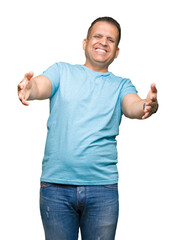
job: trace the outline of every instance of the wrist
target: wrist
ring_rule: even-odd
[[[29,95],[28,100],[33,100],[37,99],[38,90],[36,82],[34,78],[32,78],[31,81],[31,87],[29,91]]]

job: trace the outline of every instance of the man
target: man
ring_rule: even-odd
[[[81,231],[82,240],[114,240],[118,216],[118,173],[116,165],[117,161],[116,139],[114,138],[118,135],[122,114],[129,118],[146,119],[156,112],[158,107],[157,98],[157,89],[153,83],[146,99],[142,99],[138,96],[135,88],[129,79],[118,77],[107,70],[109,66],[119,54],[119,50],[118,46],[121,35],[121,30],[120,26],[114,19],[107,17],[103,17],[95,20],[90,27],[86,38],[83,42],[83,48],[85,52],[86,60],[85,65],[73,65],[61,62],[53,65],[46,70],[41,76],[34,77],[32,72],[27,73],[24,78],[18,86],[18,93],[20,101],[25,105],[30,105],[26,100],[43,99],[50,98],[50,114],[47,125],[48,131],[42,168],[40,196],[40,205],[43,224],[45,232],[46,240],[76,240],[78,237],[79,226]]]

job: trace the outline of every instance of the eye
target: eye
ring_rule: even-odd
[[[92,37],[99,39],[101,38],[101,35],[95,35]]]
[[[115,42],[113,39],[109,38],[108,40],[113,43]]]

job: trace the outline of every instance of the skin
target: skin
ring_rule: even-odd
[[[132,119],[141,119],[143,120],[149,117],[154,113],[157,111],[158,106],[157,95],[157,91],[155,83],[152,83],[146,99],[142,99],[136,94],[130,93],[132,94],[128,94],[123,98],[122,105],[122,109],[125,116]],[[143,105],[145,102],[145,108],[143,111]]]
[[[23,79],[18,85],[18,96],[23,105],[28,106],[29,104],[28,100],[40,100],[47,99],[51,96],[52,92],[52,86],[50,80],[46,77],[41,75],[33,78],[34,73],[32,72],[28,72],[30,73],[26,73]]]
[[[106,22],[97,22],[93,26],[88,39],[84,39],[83,42],[83,48],[85,52],[86,57],[86,61],[85,66],[95,71],[102,72],[107,72],[109,66],[119,54],[119,49],[117,46],[117,42],[119,34],[117,28],[113,25]],[[103,51],[98,51],[98,49],[102,50]],[[106,52],[101,52],[104,51]]]
[[[88,39],[83,39],[83,48],[85,52],[86,60],[84,65],[94,71],[101,72],[107,72],[110,64],[117,58],[119,53],[119,49],[117,45],[118,37],[119,33],[117,28],[113,25],[106,22],[102,21],[94,24],[91,31]],[[132,93],[127,95],[123,98],[122,107],[123,112],[126,117],[131,118],[141,119],[145,119],[149,117],[156,112],[158,105],[156,84],[152,83],[146,99],[142,99],[136,94]],[[24,105],[28,106],[29,104],[28,100],[32,100],[36,99],[40,100],[49,98],[52,93],[52,86],[50,81],[46,76],[41,76],[33,77],[33,72],[28,72],[30,73],[26,73],[22,81],[18,85],[18,95],[19,99]],[[143,105],[145,102],[145,108],[143,111]]]

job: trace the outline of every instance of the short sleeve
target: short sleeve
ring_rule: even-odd
[[[126,95],[130,93],[135,93],[136,95],[137,91],[135,87],[132,83],[130,79],[124,79],[123,87],[122,87],[120,95],[120,99],[121,105],[123,100],[123,99]]]
[[[52,87],[52,93],[51,97],[55,94],[59,87],[60,81],[60,65],[59,63],[55,63],[42,73],[41,75],[45,76],[51,81]]]

